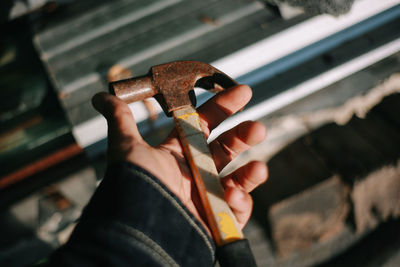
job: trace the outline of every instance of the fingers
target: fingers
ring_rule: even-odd
[[[253,205],[253,201],[250,195],[242,190],[234,187],[230,187],[225,190],[225,199],[228,204],[231,208],[236,218],[240,228],[243,228],[249,219],[251,215]]]
[[[247,121],[240,124],[226,132],[222,134],[212,142],[211,142],[209,146],[218,171],[221,171],[231,160],[244,151],[257,144],[261,142],[265,139],[266,135],[266,129],[264,125],[258,122]]]
[[[225,119],[244,107],[249,101],[251,99],[252,93],[251,89],[246,85],[238,85],[220,93],[215,96],[209,100],[204,104],[198,108],[198,112],[200,116],[200,120],[207,137],[213,128],[219,125]]]
[[[198,108],[197,111],[199,113],[200,121],[203,130],[207,138],[209,136],[210,132],[224,120],[236,112],[244,107],[249,101],[252,95],[251,89],[246,85],[239,85],[228,89],[216,95]],[[178,136],[177,131],[174,129],[169,136],[160,146],[162,146],[180,153],[182,152],[180,148],[179,143],[176,139]]]
[[[98,111],[106,118],[108,125],[109,141],[117,140],[122,141],[126,139],[134,140],[140,142],[143,140],[137,128],[136,123],[128,105],[117,97],[107,93],[102,92],[95,95],[92,99],[92,103],[94,108]]]
[[[233,212],[236,217],[240,227],[243,228],[249,219],[251,215],[253,205],[253,201],[249,193],[254,189],[266,181],[268,174],[266,165],[262,162],[257,161],[253,161],[245,165],[222,179],[222,183],[225,189],[225,199],[228,204],[231,208]]]
[[[222,179],[222,183],[224,188],[235,187],[239,188],[248,193],[249,193],[257,187],[267,181],[268,175],[268,170],[266,164],[260,161],[252,161],[234,171],[223,178]]]

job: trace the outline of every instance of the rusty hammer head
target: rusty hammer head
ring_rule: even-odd
[[[225,74],[208,64],[196,61],[177,61],[152,67],[147,75],[135,78],[127,79],[110,83],[110,92],[128,103],[142,100],[149,97],[154,96],[158,101],[166,114],[170,117],[172,111],[188,105],[196,106],[195,96],[193,91],[194,87],[200,87],[208,90],[213,89],[217,92],[230,87],[236,85],[235,81]]]

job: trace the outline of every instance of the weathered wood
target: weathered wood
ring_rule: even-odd
[[[377,115],[381,116],[383,120],[385,120],[391,124],[399,133],[400,135],[400,93],[385,98],[379,105],[378,105],[371,110],[372,113],[376,113]]]
[[[390,218],[396,218],[400,217],[400,160],[396,165],[386,166],[370,174],[364,179],[355,183],[351,196],[353,202],[356,227],[357,232],[361,233],[367,230],[376,228],[381,223],[386,221]]]
[[[380,152],[350,127],[347,125],[343,126],[339,126],[335,124],[328,124],[313,132],[310,139],[312,148],[314,149],[333,171],[338,173],[345,179],[351,182],[380,166],[384,161],[384,155]]]
[[[243,239],[243,234],[235,217],[224,198],[224,193],[215,164],[208,146],[207,141],[201,127],[199,116],[195,109],[189,105],[173,111],[174,122],[182,145],[186,160],[192,173],[193,180],[196,186],[211,233],[218,246],[226,244],[236,240]]]
[[[384,155],[384,162],[392,162],[397,160],[400,156],[400,132],[384,119],[384,118],[376,116],[375,112],[370,112],[365,119],[361,119],[354,116],[348,124],[348,125],[355,131],[364,139]]]
[[[400,221],[399,219],[396,220],[392,220],[382,225],[377,229],[362,238],[361,242],[358,242],[344,252],[337,255],[332,259],[321,264],[317,267],[327,267],[350,266],[375,267],[377,266],[388,267],[396,267],[400,266],[400,229],[399,225]]]
[[[335,238],[343,229],[345,222],[350,210],[350,206],[348,200],[349,186],[343,184],[337,176],[332,178],[280,202],[272,206],[269,213],[269,220],[271,225],[272,237],[280,257],[285,257],[294,252],[299,252],[319,243],[322,243]]]
[[[332,174],[329,169],[310,148],[307,144],[308,137],[303,137],[286,147],[268,162],[269,174],[268,182],[264,184],[253,192],[252,194],[255,200],[257,208],[264,209],[273,203],[288,197],[296,193],[304,190],[332,176]]]

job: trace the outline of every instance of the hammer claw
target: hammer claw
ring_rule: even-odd
[[[223,74],[219,72],[216,72],[212,75],[203,77],[197,80],[195,84],[195,87],[199,87],[208,90],[215,90],[218,92],[236,85],[238,84],[235,81],[225,74]],[[219,70],[214,69],[217,71]]]

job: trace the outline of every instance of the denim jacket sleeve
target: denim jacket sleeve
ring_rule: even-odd
[[[85,209],[75,229],[68,242],[51,255],[48,264],[52,266],[190,266],[214,266],[215,245],[202,226],[177,198],[159,180],[143,169],[128,162],[122,162],[108,167],[105,177]]]

